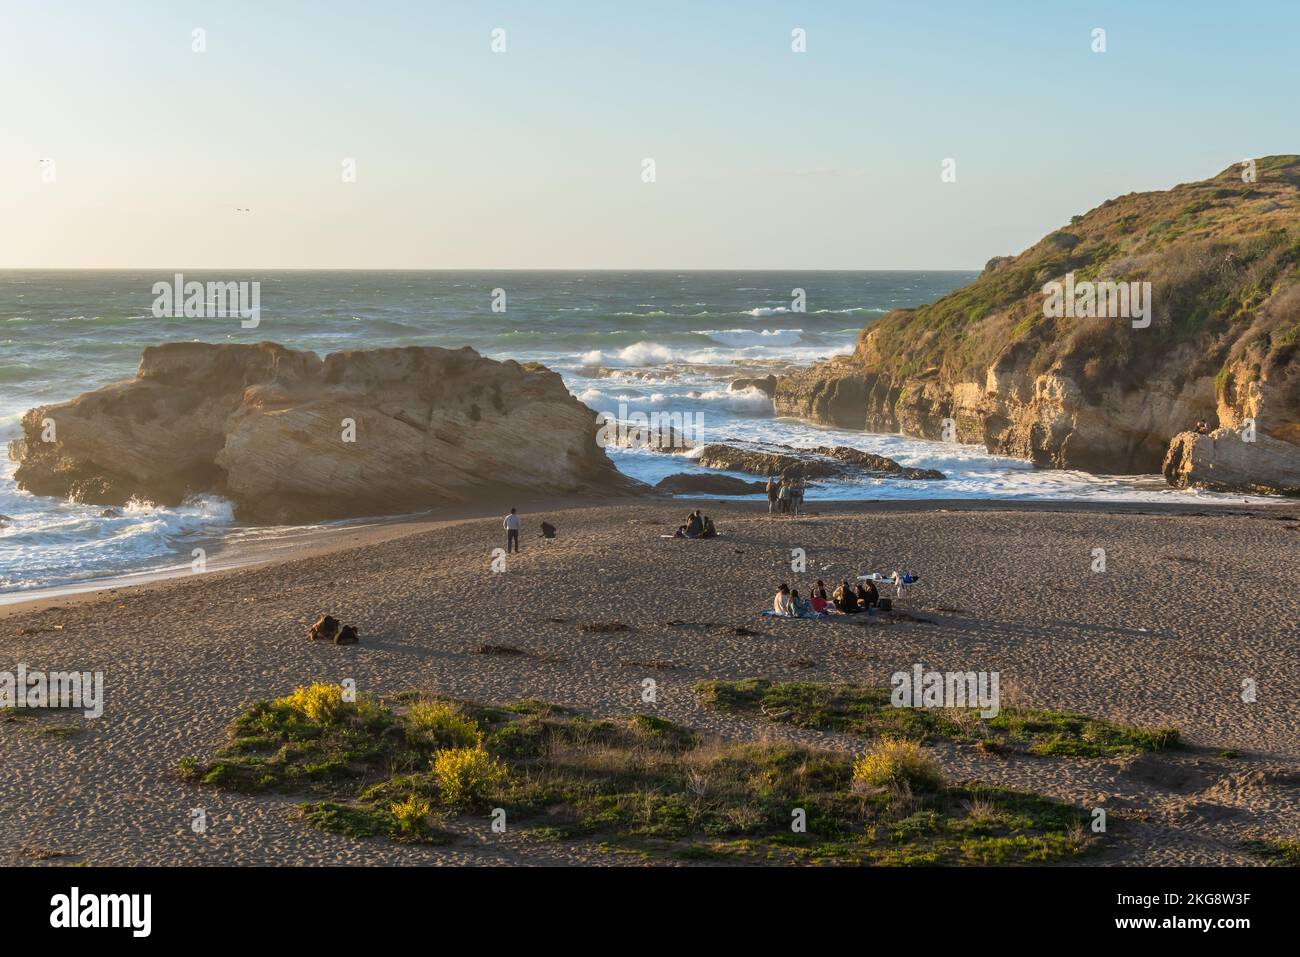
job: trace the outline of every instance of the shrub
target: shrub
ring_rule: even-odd
[[[429,802],[415,795],[411,795],[404,801],[390,804],[390,810],[397,823],[398,830],[404,833],[416,833],[422,830],[431,811],[431,806]]]
[[[340,685],[316,682],[306,687],[299,687],[290,695],[278,700],[276,703],[294,709],[313,721],[324,724],[337,720],[345,710],[345,704],[342,697],[343,690]]]
[[[445,749],[437,752],[431,760],[431,765],[445,802],[452,805],[462,805],[474,803],[505,782],[508,776],[508,768],[499,760],[480,747]]]
[[[481,741],[481,731],[475,722],[466,718],[451,705],[436,702],[430,703],[421,702],[411,705],[406,717],[408,737],[418,743],[424,743],[441,748],[477,748]]]
[[[914,791],[938,791],[943,785],[940,770],[932,758],[914,741],[892,738],[883,738],[853,763],[853,781],[857,785],[875,788],[886,788],[905,784]]]

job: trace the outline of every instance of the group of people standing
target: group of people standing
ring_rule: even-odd
[[[770,514],[799,514],[802,506],[806,485],[798,476],[788,477],[784,476],[769,476],[766,487]]]
[[[832,604],[839,613],[850,614],[866,611],[879,605],[880,597],[875,585],[872,581],[860,582],[854,588],[844,579],[829,596],[824,582],[819,578],[807,598],[802,597],[797,590],[791,590],[787,583],[781,583],[774,596],[773,609],[776,615],[786,617],[812,617],[827,613]]]

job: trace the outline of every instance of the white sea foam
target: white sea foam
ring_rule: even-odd
[[[213,541],[233,525],[233,508],[230,502],[217,496],[198,496],[173,509],[135,502],[114,509],[30,495],[16,490],[12,482],[14,463],[6,463],[0,495],[0,511],[10,519],[0,533],[0,590],[25,589],[94,578],[153,566],[162,558],[183,554],[188,563],[190,542]]]
[[[804,329],[771,329],[753,330],[737,328],[721,330],[699,330],[700,334],[706,335],[720,343],[737,347],[756,346],[767,348],[794,345],[801,341]]]

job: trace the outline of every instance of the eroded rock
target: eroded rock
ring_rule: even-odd
[[[663,479],[654,486],[655,490],[676,494],[737,495],[748,495],[765,491],[765,483],[740,479],[729,476],[692,473],[676,473]]]
[[[811,479],[874,477],[914,480],[944,479],[944,474],[935,470],[907,467],[885,457],[842,446],[799,449],[789,446],[775,446],[771,448],[749,448],[712,442],[704,447],[696,461],[701,466],[764,476],[784,476]]]
[[[1169,483],[1180,488],[1196,487],[1214,491],[1270,494],[1300,495],[1300,447],[1257,433],[1251,442],[1244,441],[1242,433],[1236,429],[1222,428],[1208,434],[1185,432],[1173,437],[1161,470]]]
[[[292,522],[415,511],[443,504],[504,498],[516,495],[576,494],[635,487],[615,468],[598,444],[596,415],[568,392],[557,373],[488,359],[471,350],[418,347],[338,352],[325,357],[267,342],[254,345],[171,343],[145,349],[136,377],[24,415],[18,486],[36,494],[64,496],[92,504],[121,506],[133,497],[173,506],[192,493],[213,492],[233,499],[239,519],[260,522]],[[57,442],[41,442],[43,420],[56,422]]]

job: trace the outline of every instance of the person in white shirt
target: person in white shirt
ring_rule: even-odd
[[[775,593],[773,607],[776,614],[782,616],[788,616],[792,615],[790,590],[787,584],[782,583]]]
[[[505,517],[503,525],[506,531],[506,549],[508,554],[511,550],[512,546],[516,554],[519,550],[519,532],[520,524],[516,509],[511,507],[510,514]]]

